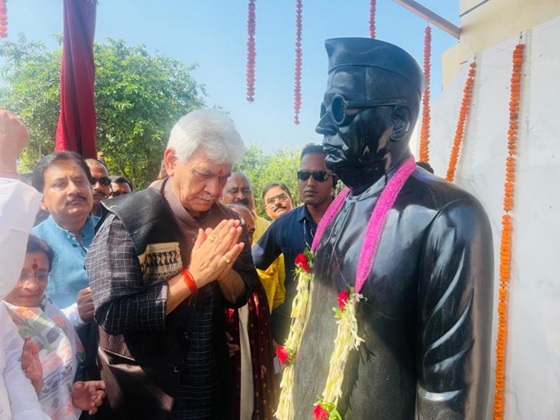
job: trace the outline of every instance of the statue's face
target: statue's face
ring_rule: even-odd
[[[327,89],[321,109],[321,118],[316,128],[317,133],[324,135],[323,145],[326,153],[326,165],[338,175],[352,190],[363,191],[378,179],[394,164],[391,152],[394,147],[391,137],[393,126],[392,113],[396,106],[402,103],[399,98],[366,97],[366,72],[364,68],[347,66],[337,69],[329,75]]]

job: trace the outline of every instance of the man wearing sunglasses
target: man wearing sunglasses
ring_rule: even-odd
[[[90,158],[85,160],[90,170],[92,177],[93,201],[93,206],[92,213],[97,216],[101,216],[101,211],[102,209],[101,202],[111,196],[111,180],[109,176],[108,170],[104,163],[98,160]]]
[[[336,180],[332,173],[325,165],[325,155],[321,146],[312,144],[304,147],[301,154],[300,167],[297,173],[299,195],[303,205],[277,218],[252,249],[255,266],[262,270],[266,269],[280,254],[284,254],[285,272],[285,301],[272,311],[272,332],[274,340],[279,344],[283,344],[289,333],[291,308],[293,300],[296,294],[295,265],[295,257],[306,248],[310,248],[319,222],[332,200]]]
[[[314,274],[309,313],[294,367],[294,418],[308,418],[318,400],[322,400],[333,353],[335,337],[341,337],[332,308],[339,308],[339,293],[357,288],[363,298],[355,304],[358,336],[363,340],[350,353],[343,369],[340,398],[335,401],[327,400],[316,410],[337,410],[342,418],[408,419],[483,419],[488,401],[491,345],[493,286],[492,236],[488,218],[476,198],[452,184],[416,167],[408,144],[417,120],[425,82],[421,69],[410,55],[398,47],[375,39],[343,38],[325,41],[329,59],[328,82],[316,131],[322,134],[327,166],[350,188],[341,193],[344,199],[332,207],[337,210],[322,234],[314,259]]]

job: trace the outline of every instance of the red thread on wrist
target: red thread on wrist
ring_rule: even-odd
[[[198,289],[198,288],[194,279],[192,275],[188,269],[184,268],[180,273],[184,281],[191,293],[192,294],[196,293]]]

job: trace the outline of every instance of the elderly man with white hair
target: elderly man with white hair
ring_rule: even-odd
[[[244,151],[244,145],[231,120],[216,110],[198,110],[183,116],[173,128],[164,155],[165,167],[169,177],[154,184],[148,189],[119,197],[104,203],[109,213],[99,230],[86,258],[86,268],[91,282],[96,320],[100,326],[100,346],[101,374],[107,385],[107,399],[101,411],[102,417],[125,419],[142,418],[157,419],[228,418],[232,412],[231,404],[233,392],[226,344],[223,313],[226,307],[238,307],[244,305],[258,279],[252,260],[248,238],[234,212],[217,202],[235,163],[239,161]]]

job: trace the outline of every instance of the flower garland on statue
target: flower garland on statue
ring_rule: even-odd
[[[513,202],[515,186],[515,175],[519,113],[524,44],[517,44],[513,53],[513,67],[511,79],[509,110],[508,153],[506,160],[506,177],[503,205],[504,214],[502,218],[502,227],[500,249],[498,312],[498,328],[496,342],[495,388],[493,410],[493,419],[499,420],[503,418],[505,398],[505,374],[508,316],[509,282],[511,278],[511,247],[513,226],[511,212],[513,208]]]
[[[370,37],[373,39],[377,38],[376,37],[376,27],[375,23],[376,19],[376,0],[370,0],[370,4],[369,23],[369,27]]]
[[[255,87],[255,73],[256,51],[255,35],[256,31],[256,7],[255,0],[249,0],[248,7],[248,11],[247,28],[248,32],[247,51],[247,66],[246,71],[247,93],[247,99],[250,103],[254,101]]]
[[[455,133],[446,176],[446,181],[453,182],[455,176],[458,159],[462,141],[463,141],[466,122],[470,109],[472,97],[472,92],[474,84],[474,79],[476,66],[476,62],[474,61],[470,64],[468,74],[463,91],[463,96]]]
[[[357,303],[363,298],[360,293],[374,263],[380,239],[389,213],[404,184],[416,167],[414,158],[410,156],[396,171],[383,190],[368,222],[357,268],[355,288],[341,291],[338,295],[338,308],[334,308],[334,316],[338,325],[334,348],[329,364],[329,370],[321,399],[315,403],[313,413],[316,420],[326,420],[343,419],[337,410],[338,401],[342,394],[342,386],[345,368],[350,352],[358,347],[362,340],[358,335],[356,312]],[[281,391],[279,407],[275,415],[279,420],[293,420],[293,396],[292,392],[294,375],[293,368],[311,308],[311,299],[313,272],[313,253],[307,252],[304,256],[306,265],[300,256],[295,260],[299,270],[298,293],[292,308],[292,324],[285,346],[277,349],[278,356],[286,365],[281,384]],[[345,188],[334,200],[321,220],[314,238],[311,251],[315,251],[325,230],[332,222],[342,207],[350,189]],[[304,290],[303,295],[299,296],[300,290]]]
[[[0,38],[5,38],[8,36],[7,31],[8,18],[7,17],[7,8],[6,1],[4,0],[0,0]]]
[[[430,113],[430,91],[431,69],[431,28],[428,24],[425,29],[424,46],[424,74],[426,81],[426,88],[422,97],[422,123],[420,132],[419,147],[419,160],[422,162],[429,163],[429,147],[430,125],[431,116]]]
[[[296,32],[295,55],[294,85],[294,124],[298,125],[300,123],[299,118],[299,113],[300,113],[302,97],[301,92],[302,66],[302,54],[303,56],[302,47],[302,0],[296,0]]]
[[[275,415],[278,419],[287,420],[294,418],[293,407],[293,396],[294,364],[301,340],[302,335],[310,313],[313,272],[313,258],[320,239],[326,227],[331,223],[341,207],[345,198],[349,192],[349,188],[345,188],[335,198],[323,216],[319,224],[310,250],[306,250],[297,256],[295,261],[298,278],[297,292],[292,305],[290,330],[284,345],[277,348],[277,355],[284,368],[280,385],[281,392],[277,411]]]

